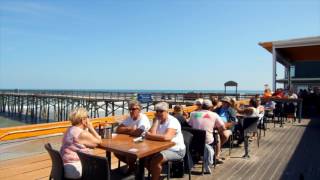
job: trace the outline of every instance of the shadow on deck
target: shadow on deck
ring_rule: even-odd
[[[320,179],[320,122],[320,118],[311,118],[310,123],[306,127],[305,131],[290,160],[287,165],[280,179],[290,180],[297,179]],[[303,125],[296,125],[296,127],[304,127]]]

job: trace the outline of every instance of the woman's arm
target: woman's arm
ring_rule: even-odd
[[[92,124],[88,118],[87,123],[87,125],[88,131],[84,131],[80,134],[78,139],[79,143],[84,145],[88,147],[94,148],[95,147],[99,144],[101,143],[101,138],[95,130],[92,125]]]

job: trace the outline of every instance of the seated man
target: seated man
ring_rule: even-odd
[[[197,112],[196,116],[191,116],[190,120],[189,121],[189,125],[194,128],[197,129],[201,129],[206,131],[206,144],[210,145],[214,142],[213,136],[214,138],[213,133],[214,129],[218,129],[219,134],[221,139],[221,143],[222,144],[218,143],[216,151],[216,156],[219,163],[223,163],[222,162],[219,158],[220,153],[221,145],[224,144],[232,133],[226,129],[223,122],[219,116],[215,112],[209,111],[212,107],[212,102],[209,100],[204,100],[203,102],[202,109],[201,111],[197,111]],[[210,159],[209,162],[211,161]]]
[[[226,128],[229,129],[233,130],[235,125],[236,125],[237,121],[236,114],[237,114],[236,107],[236,103],[235,99],[232,99],[226,96],[227,97],[223,97],[220,101],[221,101],[221,106],[218,108],[216,108],[215,112],[218,114],[223,121],[224,123]]]
[[[139,102],[137,101],[130,101],[129,106],[130,116],[119,125],[116,132],[120,134],[127,134],[133,136],[139,136],[144,135],[143,133],[148,131],[150,128],[150,122],[148,118],[145,114],[141,113],[141,106]],[[137,159],[128,158],[124,156],[115,153],[115,156],[120,160],[127,163],[129,166],[128,172],[133,172],[134,168],[135,170],[134,164],[136,160]]]
[[[158,180],[161,172],[163,163],[169,160],[176,160],[184,158],[186,152],[186,148],[184,142],[183,135],[181,130],[181,126],[178,120],[174,116],[169,115],[168,110],[168,104],[165,102],[161,102],[155,105],[156,116],[150,129],[146,134],[146,139],[158,141],[170,141],[175,143],[174,146],[153,155],[149,156],[149,164],[146,164],[147,167],[152,176],[152,180]]]

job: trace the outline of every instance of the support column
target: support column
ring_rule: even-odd
[[[273,82],[272,80],[273,86],[273,92],[275,92],[276,88],[276,75],[277,77],[276,70],[276,59],[277,55],[276,54],[276,50],[274,46],[273,47],[272,51],[273,59]]]

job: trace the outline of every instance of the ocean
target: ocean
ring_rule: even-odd
[[[0,128],[6,127],[10,127],[15,126],[25,125],[26,123],[18,121],[19,120],[8,119],[10,118],[0,116]]]

